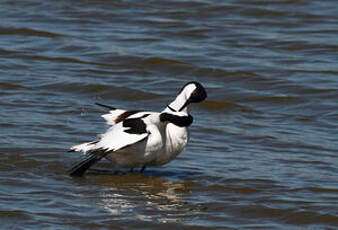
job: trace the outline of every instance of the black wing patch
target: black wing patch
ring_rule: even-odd
[[[131,134],[140,134],[147,133],[146,126],[146,125],[142,119],[150,115],[151,114],[146,114],[139,118],[133,118],[125,119],[123,122],[123,127],[130,128],[126,130],[124,131]]]
[[[174,124],[180,127],[186,127],[190,126],[193,121],[193,117],[191,115],[185,116],[179,116],[168,113],[161,113],[160,116],[160,121],[162,122],[166,122],[166,121]]]
[[[117,123],[118,123],[124,120],[130,116],[139,112],[142,112],[138,110],[129,110],[131,111],[127,111],[123,113],[118,116],[117,117],[114,122]],[[111,106],[100,103],[94,103],[97,105],[102,107],[107,108],[111,110],[116,110],[116,108]]]
[[[127,111],[121,114],[115,119],[115,123],[118,123],[124,120],[130,116],[135,114],[141,111],[135,110],[130,110],[132,111]]]
[[[81,176],[93,165],[104,157],[108,154],[109,154],[109,151],[105,151],[107,150],[100,148],[102,149],[99,149],[93,150],[88,153],[89,156],[80,162],[76,163],[69,171],[69,174],[72,176]]]

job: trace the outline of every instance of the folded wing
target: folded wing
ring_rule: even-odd
[[[100,135],[99,140],[94,141],[85,143],[71,147],[71,151],[81,151],[85,153],[88,157],[75,165],[73,167],[70,171],[70,175],[82,176],[88,168],[104,157],[108,154],[112,152],[117,151],[121,149],[142,141],[146,140],[150,133],[147,131],[147,127],[143,119],[150,115],[142,113],[142,117],[131,118],[125,119],[109,128],[106,133]]]

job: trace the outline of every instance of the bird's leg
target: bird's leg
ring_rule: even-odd
[[[146,168],[146,165],[144,165],[140,171],[140,173],[143,173]]]

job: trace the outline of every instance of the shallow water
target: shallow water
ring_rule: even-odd
[[[170,229],[174,228],[183,229],[335,229],[338,225],[338,126],[338,86],[337,3],[333,1],[294,1],[290,0],[262,1],[79,1],[2,1],[0,7],[0,115],[0,221],[4,229]],[[82,157],[78,154],[66,152],[70,146],[89,140],[107,128],[100,116],[107,111],[93,104],[99,102],[127,109],[142,109],[160,111],[186,82],[192,80],[199,81],[208,89],[207,101],[193,107],[194,123],[191,127],[191,140],[186,150],[176,160],[161,168],[149,168],[145,174],[133,173],[118,175],[93,171],[82,178],[73,178],[67,175],[67,170]],[[96,168],[111,169],[108,161],[101,161]]]

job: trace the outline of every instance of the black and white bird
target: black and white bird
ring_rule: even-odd
[[[142,167],[141,173],[148,166],[161,166],[173,160],[184,150],[189,138],[188,126],[193,122],[193,118],[189,113],[188,107],[192,103],[198,103],[204,100],[207,96],[206,90],[200,83],[193,81],[183,86],[174,100],[161,112],[152,112],[131,110],[131,111],[124,110],[101,104],[97,104],[111,109],[109,113],[102,116],[111,127],[103,134],[100,134],[97,140],[73,146],[70,151],[74,151],[83,152],[87,157],[83,160],[72,167],[70,171],[70,175],[75,176],[81,176],[94,164],[103,158],[106,158],[112,162],[115,172],[122,168],[129,168]]]

